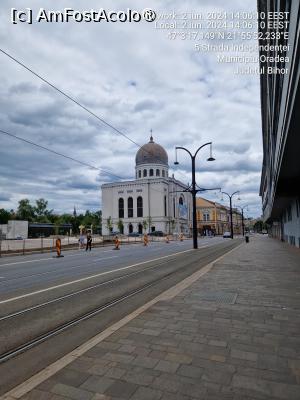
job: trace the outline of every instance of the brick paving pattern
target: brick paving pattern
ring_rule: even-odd
[[[242,245],[215,264],[212,270],[171,300],[159,302],[52,377],[24,396],[22,400],[161,400],[218,400],[222,399],[249,400],[281,399],[300,400],[300,250],[265,237],[251,238],[251,243]]]

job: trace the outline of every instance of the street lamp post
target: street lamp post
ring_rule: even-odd
[[[174,163],[176,165],[180,164],[177,160],[177,150],[181,149],[182,150],[186,151],[190,156],[192,161],[192,187],[191,191],[192,197],[192,206],[193,214],[192,218],[193,240],[193,248],[196,249],[198,248],[197,233],[197,227],[196,206],[196,195],[199,190],[196,189],[195,168],[195,160],[198,153],[202,148],[208,145],[210,145],[210,157],[206,160],[208,161],[212,161],[216,160],[212,157],[212,142],[208,142],[199,147],[196,151],[194,155],[187,149],[183,147],[179,146],[175,146],[176,152],[176,159]]]
[[[231,235],[231,239],[233,239],[233,223],[232,206],[232,198],[234,195],[239,193],[239,191],[234,192],[231,194],[226,193],[228,192],[223,192],[223,191],[220,193],[227,195],[229,197],[230,203],[230,219]]]
[[[248,205],[246,205],[242,207],[240,206],[234,206],[240,209],[241,210],[242,220],[242,233],[244,237],[245,235],[245,231],[244,216],[244,209],[248,207]]]

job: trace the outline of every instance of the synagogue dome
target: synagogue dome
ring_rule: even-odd
[[[143,145],[138,151],[136,155],[136,166],[138,166],[144,164],[160,164],[168,166],[168,156],[166,150],[160,145],[154,142],[151,134],[150,140],[147,144]]]

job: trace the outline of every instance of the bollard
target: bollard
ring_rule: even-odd
[[[114,241],[115,245],[114,250],[120,250],[120,241],[118,237],[116,236]]]
[[[249,237],[247,234],[245,237],[245,242],[248,243],[249,243]]]
[[[56,256],[57,258],[61,257],[65,257],[61,254],[61,240],[62,239],[58,238],[56,240],[56,250],[57,254]]]
[[[145,246],[149,245],[148,244],[149,238],[148,240],[148,236],[146,233],[143,238],[144,247]]]

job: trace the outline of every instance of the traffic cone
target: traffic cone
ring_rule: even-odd
[[[120,250],[120,239],[119,241],[118,237],[116,237],[114,242],[115,244],[115,246],[114,250]]]

